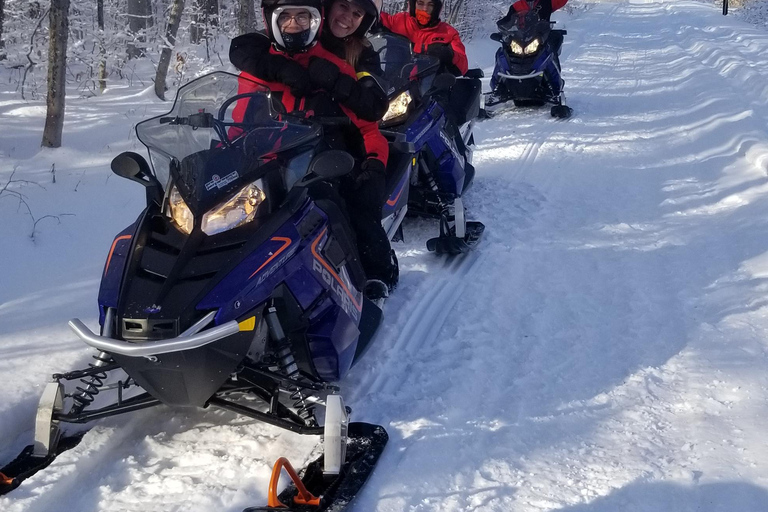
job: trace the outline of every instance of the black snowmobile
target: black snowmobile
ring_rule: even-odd
[[[383,316],[379,307],[362,295],[365,279],[346,215],[336,202],[319,192],[352,169],[354,162],[349,153],[326,149],[321,122],[335,122],[274,113],[269,90],[231,74],[216,72],[180,87],[172,112],[137,124],[137,136],[149,151],[152,167],[137,153],[123,153],[112,161],[113,172],[146,187],[147,206],[135,222],[115,237],[106,260],[98,298],[100,333],[96,334],[77,318],[68,323],[79,338],[99,352],[88,369],[54,375],[42,394],[37,412],[34,443],[0,471],[0,494],[9,492],[81,439],[66,427],[158,405],[222,408],[298,434],[323,436],[323,455],[298,475],[283,458],[275,464],[268,507],[248,510],[270,510],[283,504],[298,511],[339,510],[354,497],[372,471],[389,437],[382,426],[349,422],[349,411],[332,382],[342,379],[367,347]],[[413,150],[408,143],[392,143],[390,153],[390,206],[383,214],[384,227],[392,238],[405,214]],[[277,481],[284,466],[295,483],[277,495]],[[232,117],[237,108],[245,109],[244,117]]]

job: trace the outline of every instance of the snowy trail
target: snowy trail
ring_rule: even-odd
[[[568,98],[576,116],[565,123],[550,119],[547,109],[507,110],[476,126],[478,179],[465,200],[473,217],[487,224],[486,236],[476,250],[461,258],[437,258],[423,250],[423,240],[437,228],[426,221],[408,226],[405,243],[396,245],[401,267],[401,285],[386,305],[384,324],[368,354],[341,385],[355,419],[381,423],[390,432],[390,443],[369,483],[351,509],[357,511],[564,511],[568,512],[768,510],[765,433],[768,428],[768,342],[768,174],[768,34],[720,14],[717,8],[692,1],[598,3],[566,20],[568,32],[562,58]],[[264,502],[270,463],[280,454],[302,463],[316,442],[220,412],[157,409],[101,423],[75,448],[10,496],[0,499],[1,510],[56,510],[65,502],[75,510],[236,510]],[[0,393],[0,410],[21,404],[29,415],[39,390],[26,387],[34,378],[0,361],[2,374],[22,374],[21,383]],[[1,351],[18,349],[24,336],[33,336],[42,355],[64,329],[47,334],[21,329],[22,320],[0,333]],[[495,45],[480,40],[470,46],[470,56],[489,72]],[[58,363],[82,360],[83,352],[65,334]],[[0,424],[2,437],[26,436],[23,416]],[[0,314],[17,306],[0,302]]]

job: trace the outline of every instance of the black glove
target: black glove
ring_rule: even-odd
[[[454,54],[453,50],[450,45],[442,43],[434,43],[427,46],[426,53],[436,57],[440,60],[442,64],[447,65],[452,64],[453,60]]]
[[[358,196],[358,202],[372,208],[381,208],[384,201],[386,192],[385,188],[386,184],[386,169],[384,164],[380,160],[372,158],[368,158],[361,164],[359,173],[355,178],[355,190]]]
[[[292,60],[285,58],[278,71],[278,78],[280,82],[286,85],[291,89],[291,93],[295,96],[300,97],[306,96],[310,90],[310,82],[308,70],[296,62]]]
[[[329,92],[332,92],[340,75],[340,71],[337,65],[325,59],[316,57],[311,57],[308,68],[310,79],[312,84]]]

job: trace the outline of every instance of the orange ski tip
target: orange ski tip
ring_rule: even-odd
[[[16,478],[11,478],[5,475],[4,473],[0,472],[0,483],[4,484],[5,485],[12,485],[15,479]]]
[[[281,508],[289,508],[278,499],[277,487],[282,469],[285,469],[297,489],[298,494],[294,499],[295,504],[316,506],[320,506],[320,498],[315,496],[307,490],[297,473],[286,457],[280,457],[274,464],[269,486],[268,499],[268,507]]]

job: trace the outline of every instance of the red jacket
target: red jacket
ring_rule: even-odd
[[[426,53],[426,48],[433,43],[449,44],[454,52],[453,63],[463,76],[468,70],[468,62],[465,48],[456,29],[443,21],[434,26],[425,28],[418,25],[416,19],[405,12],[392,15],[382,12],[381,21],[387,29],[397,34],[407,37],[414,45],[414,52],[419,53]]]
[[[507,16],[511,16],[513,12],[519,14],[527,13],[531,8],[535,9],[539,8],[539,15],[542,20],[550,21],[551,13],[561,8],[566,4],[568,0],[534,0],[530,6],[527,0],[516,0],[512,5]]]
[[[388,142],[379,130],[377,123],[363,120],[359,118],[350,110],[341,104],[336,103],[332,106],[341,110],[337,115],[346,115],[351,121],[353,126],[351,131],[356,132],[362,140],[365,155],[356,154],[353,141],[346,140],[347,149],[354,156],[358,158],[374,158],[379,160],[386,166],[388,159]],[[312,98],[296,97],[292,95],[289,87],[279,82],[269,82],[242,71],[241,76],[250,79],[240,81],[238,95],[253,91],[255,87],[249,80],[255,82],[262,84],[275,93],[280,93],[281,101],[288,112],[299,110],[313,110]],[[344,60],[324,48],[320,44],[316,44],[307,50],[292,55],[278,51],[271,47],[270,52],[293,60],[308,68],[310,58],[314,56],[328,60],[336,64],[341,72],[356,78],[355,70]],[[238,101],[232,114],[234,122],[241,121],[245,114],[248,102]]]

